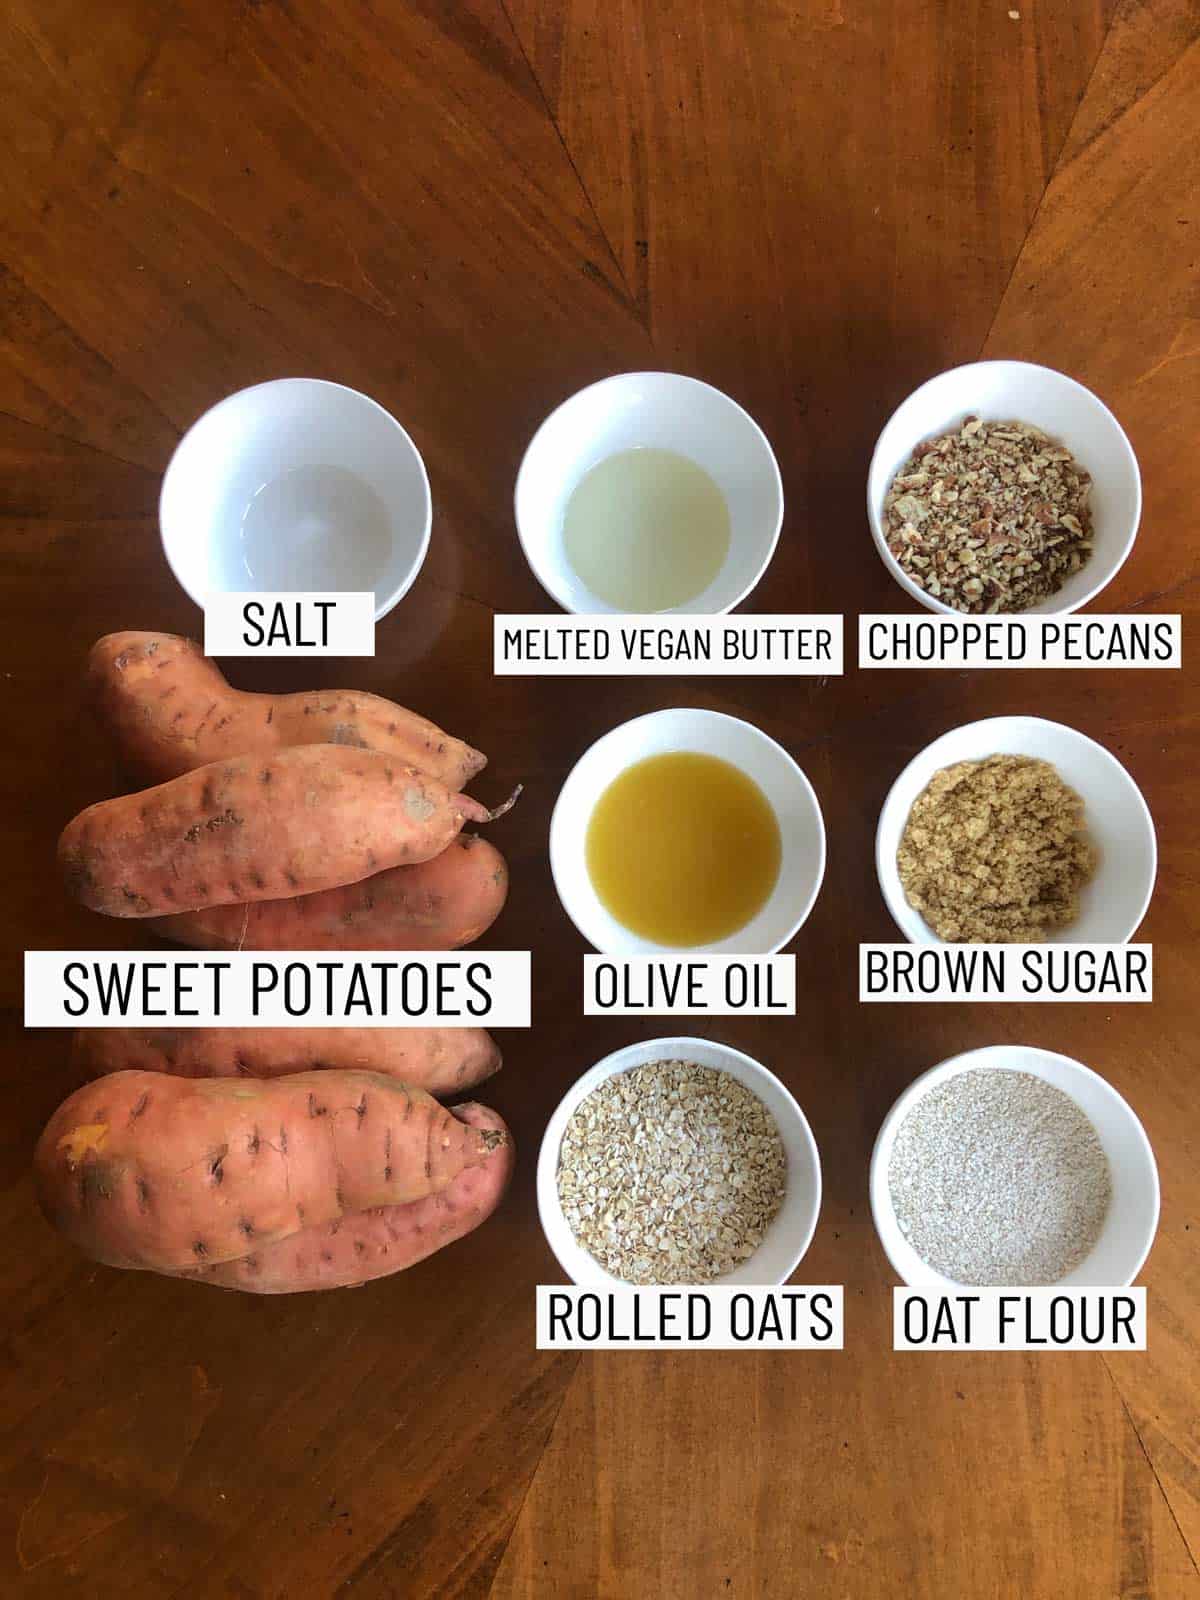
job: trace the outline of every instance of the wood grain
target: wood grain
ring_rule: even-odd
[[[988,338],[987,355],[1051,345],[1057,363],[1100,392],[1121,417],[1139,456],[1145,487],[1144,527],[1133,557],[1106,594],[1105,606],[1196,612],[1198,567],[1193,510],[1200,501],[1200,465],[1194,445],[1200,423],[1200,279],[1197,274],[1200,158],[1200,21],[1192,7],[1125,6],[1118,19]],[[1193,776],[1200,756],[1192,666],[1180,681],[1147,698],[1142,725],[1158,724],[1159,740],[1145,752],[1162,862],[1152,922],[1156,959],[1155,1026],[1141,1028],[1138,1044],[1114,1058],[1109,1077],[1140,1109],[1152,1133],[1164,1191],[1163,1221],[1146,1277],[1153,1298],[1155,1334],[1145,1357],[1110,1357],[1109,1370],[1195,1562],[1200,1555],[1200,1425],[1195,1404],[1195,1374],[1200,1368],[1200,1270],[1195,1233],[1198,1157],[1188,996],[1194,982],[1196,928]]]
[[[525,1504],[495,1590],[500,1596],[543,1593],[548,1550],[559,1592],[570,1594],[797,1592],[952,1594],[1196,1593],[1196,1371],[1195,1134],[1185,1087],[1189,1074],[1185,997],[1194,963],[1189,776],[1197,761],[1193,671],[1143,692],[1117,674],[1055,675],[1052,714],[1105,740],[1146,784],[1163,841],[1164,870],[1147,930],[1159,958],[1154,1021],[1086,1007],[855,1012],[851,941],[889,936],[865,846],[889,779],[927,739],[960,720],[1047,703],[1045,682],[1031,675],[889,675],[886,686],[851,678],[855,716],[826,742],[834,791],[818,785],[826,811],[864,845],[857,858],[836,844],[823,901],[797,943],[815,994],[831,994],[841,1017],[807,1016],[804,1062],[787,1074],[813,1113],[828,1180],[824,1221],[802,1277],[846,1276],[851,1324],[858,1290],[879,1352],[887,1342],[887,1277],[839,1248],[822,1260],[833,1232],[879,1262],[866,1218],[865,1168],[874,1131],[891,1098],[925,1065],[981,1041],[1032,1040],[1092,1062],[1130,1096],[1151,1129],[1167,1195],[1160,1241],[1148,1271],[1157,1348],[1150,1356],[1049,1363],[964,1357],[923,1366],[917,1358],[881,1358],[869,1373],[826,1357],[781,1384],[771,1357],[720,1357],[730,1371],[717,1378],[708,1359],[598,1356],[582,1367]],[[976,353],[1040,360],[1074,373],[1109,399],[1130,430],[1147,480],[1146,533],[1112,593],[1111,606],[1193,607],[1192,439],[1200,413],[1185,363],[1192,358],[1195,190],[1193,48],[1166,62],[1148,108],[1102,56],[1077,124],[1107,127],[1107,146],[1071,131],[1068,153],[1042,204],[986,341],[967,304],[949,325],[969,346],[943,350],[927,368]],[[1121,14],[1112,50],[1138,63],[1160,46],[1164,20],[1190,39],[1178,7],[1173,18]],[[842,1066],[842,1082],[814,1087],[813,1061]],[[1145,284],[1147,234],[1156,241],[1154,283]],[[580,1517],[591,1493],[599,1499],[595,1518]],[[1073,1548],[1072,1572],[1062,1573],[1062,1549]]]
[[[7,872],[0,1006],[7,1113],[0,1131],[0,1213],[12,1245],[0,1265],[0,1591],[52,1600],[118,1597],[793,1595],[1174,1600],[1199,1593],[1200,1453],[1194,1397],[1200,1293],[1192,1026],[1200,849],[1195,819],[1197,427],[1197,16],[1186,0],[1057,5],[983,4],[597,0],[114,0],[100,19],[76,0],[12,0],[0,26],[0,574],[0,630],[11,755],[0,778]],[[510,1198],[485,1230],[405,1274],[359,1291],[267,1302],[83,1264],[36,1217],[26,1170],[36,1132],[72,1084],[63,1038],[18,1028],[21,950],[130,944],[138,934],[70,907],[51,878],[52,841],[69,814],[122,782],[79,698],[86,647],[115,627],[197,630],[200,620],[161,562],[155,523],[158,477],[183,427],[231,388],[297,372],[365,388],[402,418],[427,458],[437,507],[430,559],[368,662],[231,664],[240,686],[284,689],[349,682],[409,703],[490,752],[483,794],[528,788],[494,836],[512,865],[513,894],[487,945],[535,950],[534,1030],[502,1039],[508,1065],[486,1094],[515,1129],[521,1165]],[[1102,605],[1185,611],[1184,673],[849,673],[830,682],[491,679],[492,614],[548,608],[512,536],[511,483],[527,437],[557,400],[607,371],[653,366],[693,372],[733,392],[768,429],[779,453],[789,508],[783,541],[752,610],[882,610],[899,603],[862,523],[862,482],[873,439],[892,406],[926,374],[984,351],[1064,366],[1103,394],[1129,429],[1144,469],[1147,513],[1136,551]],[[544,1122],[571,1080],[609,1049],[671,1026],[580,1020],[580,942],[557,907],[544,850],[549,814],[564,775],[586,744],[629,715],[683,702],[746,715],[792,749],[816,786],[831,832],[827,883],[797,949],[802,1013],[795,1024],[741,1019],[697,1028],[763,1058],[796,1090],[824,1156],[826,1209],[802,1278],[846,1283],[848,1348],[842,1356],[549,1357],[533,1351],[533,1286],[556,1275],[535,1218],[532,1166]],[[1144,1118],[1163,1171],[1164,1221],[1149,1267],[1152,1348],[1145,1357],[897,1357],[888,1352],[889,1279],[866,1210],[865,1164],[881,1115],[915,1073],[956,1050],[1009,1039],[1064,1049],[1108,1074]],[[914,751],[959,720],[1033,707],[1094,734],[1131,766],[1155,812],[1163,863],[1150,919],[1158,992],[1154,1007],[858,1007],[854,946],[891,935],[870,862],[875,819],[891,779]]]

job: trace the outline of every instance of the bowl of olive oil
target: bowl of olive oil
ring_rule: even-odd
[[[598,952],[613,955],[679,951],[750,954],[774,953],[784,946],[808,917],[820,889],[825,867],[825,831],[819,802],[804,772],[781,746],[747,721],[707,710],[675,708],[633,719],[606,734],[581,756],[560,791],[550,829],[550,865],[561,903],[576,927]]]
[[[774,552],[783,518],[783,491],[778,465],[766,436],[741,405],[710,385],[679,374],[622,373],[592,385],[563,402],[542,424],[525,453],[516,484],[515,513],[518,536],[534,574],[550,596],[568,612],[642,614],[728,612],[758,583]]]

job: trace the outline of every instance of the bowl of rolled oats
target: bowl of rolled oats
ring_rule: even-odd
[[[715,1041],[674,1036],[635,1044],[616,1051],[581,1076],[564,1097],[546,1127],[537,1168],[538,1211],[548,1244],[566,1276],[576,1285],[780,1285],[787,1281],[809,1247],[822,1201],[820,1159],[809,1124],[796,1100],[777,1077],[753,1058]]]
[[[867,491],[868,518],[878,554],[901,587],[927,609],[950,614],[1069,613],[1089,602],[1116,574],[1131,550],[1141,515],[1141,481],[1136,457],[1120,424],[1100,399],[1077,381],[1052,369],[1017,361],[985,361],[945,371],[918,388],[893,414],[879,437],[869,471]]]

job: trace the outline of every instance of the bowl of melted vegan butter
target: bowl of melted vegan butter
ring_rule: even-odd
[[[568,612],[593,614],[722,614],[740,603],[758,583],[774,552],[783,519],[782,480],[766,435],[742,407],[713,386],[676,373],[621,373],[589,386],[563,402],[542,424],[525,453],[515,487],[515,517],[519,539],[533,572],[548,594]]]
[[[746,721],[705,710],[673,709],[641,717],[612,730],[582,756],[562,788],[551,823],[550,862],[561,902],[578,929],[599,952],[612,955],[675,951],[763,954],[780,950],[808,917],[820,887],[825,861],[825,833],[819,803],[804,773],[781,746]]]
[[[700,465],[676,451],[644,447],[618,451],[600,461],[581,478],[567,501],[563,518],[563,543],[567,562],[576,577],[605,605],[625,613],[658,613],[684,607],[709,590],[721,572],[730,550],[730,515],[727,500],[712,477]]]

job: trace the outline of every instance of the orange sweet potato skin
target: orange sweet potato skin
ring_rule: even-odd
[[[245,754],[267,755],[292,744],[330,743],[381,751],[400,764],[419,768],[455,791],[463,787],[486,766],[486,757],[424,718],[376,695],[351,691],[320,691],[280,696],[237,692],[193,641],[169,634],[128,631],[103,636],[91,649],[87,671],[93,702],[125,761],[139,776],[156,783],[209,763]]]
[[[253,1251],[238,1260],[183,1271],[180,1277],[266,1295],[355,1286],[403,1270],[474,1230],[495,1211],[511,1178],[516,1153],[503,1121],[486,1107],[473,1104],[454,1108],[454,1115],[475,1128],[490,1130],[505,1137],[486,1162],[465,1170],[437,1194],[407,1205],[370,1209],[325,1225],[307,1228],[281,1242]]]
[[[348,1215],[423,1199],[444,1189],[467,1168],[484,1163],[505,1137],[454,1118],[429,1096],[376,1073],[313,1071],[275,1079],[187,1079],[127,1070],[91,1082],[71,1095],[51,1117],[34,1153],[34,1180],[47,1219],[89,1256],[112,1265],[172,1272],[238,1259],[311,1227],[326,1227]]]
[[[294,898],[215,907],[153,920],[153,931],[176,942],[203,949],[440,951],[457,949],[474,942],[492,925],[506,902],[509,881],[507,865],[499,849],[477,835],[462,832],[441,853],[425,862],[392,868],[357,883]]]
[[[192,1028],[170,1029],[103,1028],[78,1030],[75,1041],[75,1060],[82,1076],[93,1078],[124,1070],[164,1073],[184,1078],[272,1078],[294,1073],[351,1069],[382,1074],[437,1096],[468,1091],[495,1074],[501,1066],[500,1051],[487,1031],[476,1028]]]
[[[59,840],[59,864],[68,887],[85,906],[112,916],[145,917],[218,905],[274,899],[339,887],[401,864],[424,861],[444,851],[466,820],[488,820],[487,809],[413,768],[401,767],[379,752],[328,745],[287,747],[266,758],[246,756],[201,767],[146,791],[105,801],[87,808],[68,824]]]

